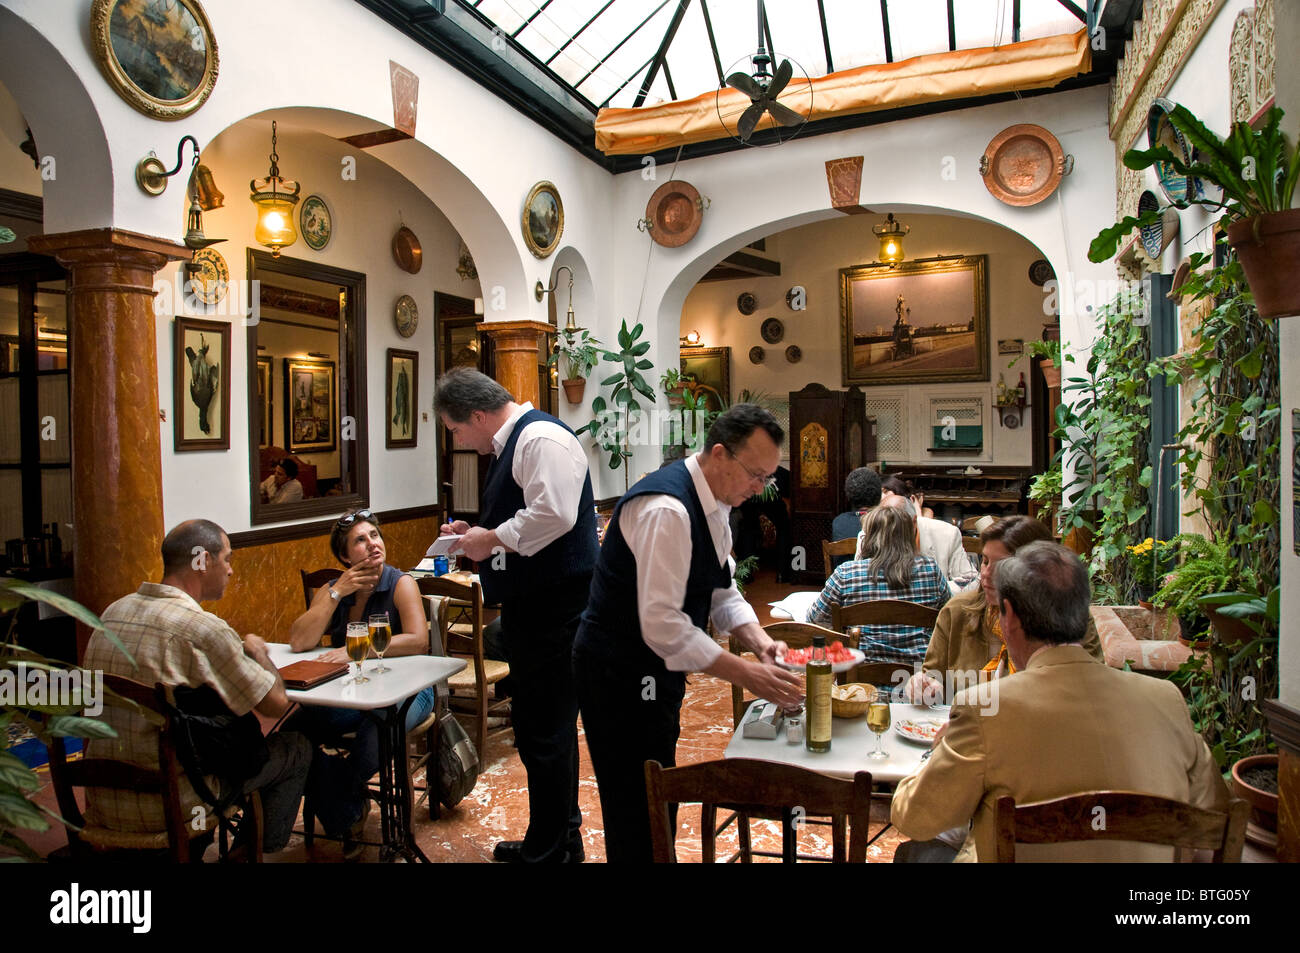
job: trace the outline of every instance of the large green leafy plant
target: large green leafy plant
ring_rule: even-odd
[[[586,329],[572,331],[566,330],[560,331],[556,338],[555,349],[547,363],[552,364],[561,363],[564,379],[587,378],[602,353],[599,341]]]
[[[19,611],[28,600],[44,603],[103,633],[135,664],[130,655],[98,617],[71,598],[18,580],[0,580],[0,613],[9,613],[8,625],[0,651],[0,671],[6,679],[18,680],[35,671],[51,672],[71,668],[22,647],[17,641]],[[40,856],[17,835],[18,830],[41,832],[48,830],[51,819],[63,824],[61,817],[29,799],[29,795],[39,790],[42,784],[35,771],[8,750],[0,750],[0,861],[41,860]],[[0,730],[15,725],[25,726],[47,746],[54,737],[115,738],[115,732],[103,722],[79,714],[83,706],[81,699],[71,698],[68,704],[0,704]]]
[[[654,404],[656,398],[653,390],[641,372],[651,370],[654,364],[644,357],[650,347],[650,342],[641,340],[644,328],[639,322],[630,331],[624,319],[618,334],[619,351],[602,350],[602,359],[622,365],[620,369],[601,382],[602,387],[614,386],[608,403],[604,396],[597,396],[592,403],[593,419],[577,430],[577,434],[590,433],[601,450],[609,454],[609,469],[625,468],[625,492],[629,483],[625,462],[632,456],[630,440],[632,428],[642,415],[638,394]]]

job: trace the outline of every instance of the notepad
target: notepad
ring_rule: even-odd
[[[426,558],[431,558],[440,555],[450,555],[452,551],[457,548],[460,541],[464,536],[460,534],[451,534],[437,537],[429,547],[426,552]]]

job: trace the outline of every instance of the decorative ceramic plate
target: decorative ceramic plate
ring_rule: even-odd
[[[1055,274],[1054,270],[1048,261],[1044,259],[1038,259],[1031,264],[1028,271],[1028,276],[1032,283],[1040,287],[1044,286],[1046,282],[1055,278]]]
[[[411,337],[414,333],[418,324],[418,309],[415,301],[410,295],[403,295],[396,302],[394,314],[395,325],[398,332],[402,337]]]
[[[686,243],[697,233],[702,221],[702,204],[697,188],[681,180],[672,180],[661,185],[651,196],[646,207],[646,217],[651,223],[650,233],[653,240],[664,247],[678,247]]]
[[[1055,191],[1066,171],[1066,158],[1057,139],[1045,128],[1032,124],[1018,124],[1006,128],[991,140],[980,161],[980,170],[987,188],[994,197],[1006,204],[1020,207],[1034,205],[1046,199]]]
[[[742,292],[737,299],[737,307],[741,314],[748,316],[753,314],[756,309],[756,297],[750,292]]]
[[[329,208],[319,195],[310,195],[303,201],[299,212],[300,230],[307,245],[314,250],[320,251],[328,244],[332,236],[332,218]]]
[[[196,268],[190,272],[191,291],[196,299],[207,305],[213,305],[219,302],[225,295],[229,278],[228,266],[222,255],[211,247],[197,251],[193,258]]]
[[[760,330],[761,336],[764,341],[769,344],[775,344],[782,340],[784,333],[784,327],[782,322],[776,318],[769,318],[763,321]]]
[[[786,358],[789,363],[798,363],[802,357],[801,349],[796,345],[790,345],[785,350],[785,354]]]
[[[749,351],[748,356],[752,364],[762,364],[765,359],[765,349],[760,346],[753,346]]]
[[[1176,105],[1167,99],[1156,98],[1148,110],[1147,132],[1149,147],[1163,145],[1186,164],[1192,160],[1192,151],[1181,133],[1169,122],[1168,115]],[[1157,161],[1154,166],[1161,189],[1170,202],[1184,208],[1188,202],[1203,195],[1204,191],[1198,179],[1179,175],[1168,162]]]

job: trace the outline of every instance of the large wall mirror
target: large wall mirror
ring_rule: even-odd
[[[337,514],[348,508],[368,503],[367,436],[365,390],[365,275],[249,249],[248,276],[260,304],[259,320],[250,324],[247,331],[251,502],[251,523],[258,524]]]

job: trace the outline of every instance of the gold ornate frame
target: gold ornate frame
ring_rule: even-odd
[[[521,216],[521,231],[528,249],[536,258],[543,259],[549,257],[558,247],[564,228],[564,211],[562,201],[556,187],[550,181],[540,181],[531,188],[523,205]],[[558,223],[554,237],[549,244],[543,246],[536,242],[531,233],[529,226],[529,211],[538,195],[544,192],[550,194],[554,200],[558,211]]]
[[[219,59],[217,46],[209,20],[198,0],[173,0],[178,7],[183,7],[193,18],[202,34],[205,57],[205,64],[201,81],[183,98],[178,100],[166,100],[153,95],[138,85],[127,73],[114,50],[110,30],[112,15],[120,0],[93,0],[90,23],[91,43],[94,55],[107,79],[117,92],[133,107],[151,117],[166,121],[180,120],[201,107],[213,90],[218,76]]]
[[[886,385],[989,380],[990,357],[989,353],[986,255],[971,255],[924,261],[904,262],[896,265],[872,264],[840,269],[842,377],[844,385]],[[908,367],[901,358],[888,357],[862,368],[855,366],[855,346],[862,345],[884,351],[897,345],[876,335],[863,335],[863,341],[856,340],[854,326],[854,287],[856,283],[893,278],[893,288],[908,298],[914,293],[923,299],[926,294],[925,284],[936,277],[960,272],[970,273],[970,288],[939,298],[948,311],[912,318],[925,323],[919,327],[913,322],[908,357],[915,360],[925,349],[915,346],[923,336],[942,338],[942,334],[916,335],[915,330],[928,330],[933,324],[968,325],[974,337],[974,352],[970,359],[955,367],[937,367],[918,361],[919,366]],[[887,325],[894,320],[894,315],[876,316]],[[934,347],[932,354],[941,351],[943,347]]]

